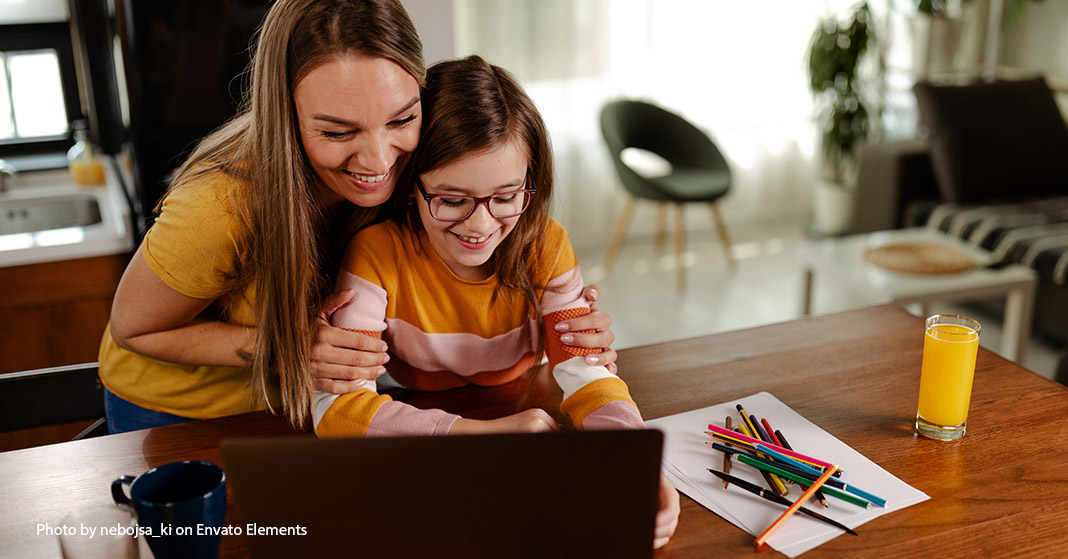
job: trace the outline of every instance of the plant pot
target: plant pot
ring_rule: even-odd
[[[848,232],[853,225],[854,202],[855,192],[843,183],[821,178],[816,181],[814,189],[813,208],[814,217],[812,227],[818,234],[830,236],[840,235]]]

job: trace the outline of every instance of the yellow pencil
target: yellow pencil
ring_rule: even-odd
[[[837,469],[837,465],[832,465],[778,518],[759,536],[756,538],[755,545],[759,548],[786,519],[797,511],[831,476]]]

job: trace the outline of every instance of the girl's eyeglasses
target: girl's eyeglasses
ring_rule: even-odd
[[[448,222],[464,221],[472,215],[478,206],[484,204],[492,217],[499,219],[514,217],[523,213],[528,207],[534,196],[536,189],[522,189],[499,193],[485,197],[478,197],[454,195],[427,194],[421,182],[416,179],[416,185],[428,205],[431,216],[436,220]]]

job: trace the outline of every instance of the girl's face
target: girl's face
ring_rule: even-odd
[[[418,143],[421,120],[420,89],[417,81],[400,66],[386,58],[346,55],[332,58],[309,71],[297,84],[293,94],[302,143],[311,165],[325,186],[320,202],[327,205],[347,200],[361,207],[372,207],[384,203],[392,193],[403,168]]]
[[[505,218],[494,218],[486,204],[479,204],[467,219],[457,222],[445,222],[432,217],[428,203],[417,189],[414,195],[422,224],[436,253],[458,277],[469,280],[484,280],[492,274],[490,261],[494,251],[513,230],[521,215]],[[509,141],[501,145],[467,155],[454,162],[420,175],[420,181],[427,195],[441,194],[480,197],[503,195],[501,199],[507,199],[510,192],[533,186],[524,184],[526,178],[529,158],[525,147],[517,141]]]

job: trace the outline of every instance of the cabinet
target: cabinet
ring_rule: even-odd
[[[96,361],[101,337],[109,318],[112,300],[120,278],[130,258],[129,253],[0,268],[0,373]]]

